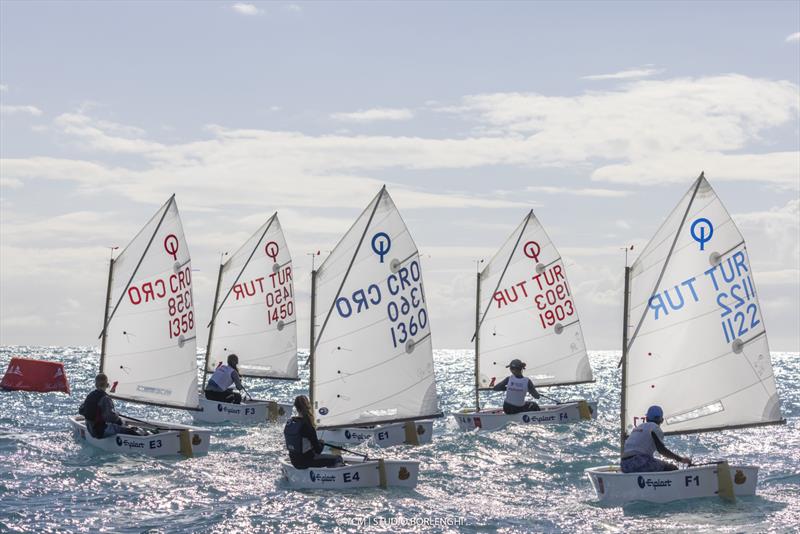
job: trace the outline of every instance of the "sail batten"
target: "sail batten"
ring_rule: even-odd
[[[435,386],[430,328],[419,253],[404,222],[386,189],[382,187],[313,276],[313,308],[312,325],[321,325],[312,338],[312,369],[310,385],[315,422],[319,429],[372,425],[440,416]]]
[[[226,294],[218,306],[210,327],[208,347],[213,347],[207,356],[205,368],[206,373],[211,372],[231,354],[236,354],[239,360],[238,369],[241,376],[298,380],[296,313],[294,295],[292,260],[279,219],[276,212],[221,265],[217,290],[218,294]]]
[[[642,421],[648,407],[656,403],[664,409],[664,434],[692,433],[780,423],[781,416],[764,323],[744,238],[706,179],[701,175],[670,214],[630,268],[630,302],[625,321],[637,320],[636,328],[625,349],[626,370],[623,382],[623,436]]]
[[[195,312],[193,302],[191,259],[173,194],[112,263],[106,311],[108,317],[104,329],[104,349],[101,358],[101,369],[107,374],[111,387],[109,393],[117,398],[134,402],[188,409],[198,409]]]
[[[563,259],[531,209],[479,274],[478,309],[483,310],[476,337],[480,340],[480,353],[477,359],[477,388],[481,390],[489,389],[509,373],[505,367],[512,359],[519,358],[527,363],[526,375],[538,386],[553,386],[589,382],[593,380],[572,289],[568,282]],[[488,288],[493,291],[484,293],[482,288]]]

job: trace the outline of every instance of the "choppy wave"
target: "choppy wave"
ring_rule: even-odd
[[[0,392],[0,532],[85,532],[101,530],[119,532],[202,532],[431,531],[567,532],[688,531],[738,532],[797,531],[800,524],[800,356],[795,353],[772,353],[786,425],[668,438],[671,449],[697,457],[722,457],[761,466],[758,494],[729,505],[713,499],[657,505],[640,503],[622,508],[598,506],[582,469],[615,461],[618,453],[619,395],[618,352],[591,352],[597,382],[547,392],[562,399],[581,396],[600,400],[598,420],[573,426],[533,427],[514,426],[496,433],[461,433],[451,418],[436,420],[433,444],[417,448],[395,448],[381,454],[420,460],[421,470],[418,488],[343,492],[301,492],[289,490],[282,482],[276,461],[284,455],[281,429],[273,426],[243,427],[217,426],[209,455],[188,460],[119,456],[84,447],[72,440],[66,420],[90,389],[98,363],[97,350],[90,347],[0,347],[0,367],[15,355],[64,361],[73,395]],[[473,399],[471,350],[434,351],[441,408],[446,414],[470,405]],[[250,380],[247,388],[255,395],[288,400],[306,389],[308,369],[302,368],[303,380],[292,384]],[[183,412],[118,402],[119,409],[133,416],[190,422],[190,416]]]

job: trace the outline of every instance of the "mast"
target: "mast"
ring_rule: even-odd
[[[479,368],[479,347],[480,307],[480,290],[481,274],[479,270],[476,274],[476,302],[475,333],[474,342],[475,360],[474,364],[475,390],[475,401],[476,411],[480,411],[480,391]]]
[[[623,312],[622,352],[621,367],[621,398],[620,421],[620,454],[622,454],[624,448],[624,444],[627,437],[626,432],[626,416],[625,409],[626,387],[627,358],[628,348],[628,317],[630,268],[626,263],[624,281]]]
[[[310,373],[309,388],[310,404],[313,410],[315,410],[314,399],[314,382],[315,374],[314,370],[315,342],[315,307],[316,277],[317,271],[312,268],[311,275],[311,295],[310,318],[310,324],[309,329],[310,333],[309,364]],[[314,418],[312,416],[312,423],[314,422]]]
[[[104,326],[101,335],[101,351],[99,372],[104,373],[104,362],[106,349],[107,327],[109,316],[109,307],[111,299],[111,291],[114,259],[112,257],[109,262],[109,268],[107,286],[107,292],[104,313]]]
[[[209,326],[209,332],[203,369],[203,378],[202,391],[204,391],[207,379],[208,371],[208,367],[211,351],[216,315],[219,293],[224,264],[221,261],[220,263],[214,301],[211,322]]]

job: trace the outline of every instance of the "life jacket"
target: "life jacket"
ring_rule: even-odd
[[[528,389],[529,377],[522,377],[518,378],[512,374],[508,379],[506,387],[506,393],[505,402],[515,406],[523,406],[525,403],[525,399]]]
[[[217,367],[210,380],[214,382],[219,388],[222,391],[226,391],[234,382],[232,375],[235,369],[225,364],[224,364]]]
[[[624,444],[623,453],[623,458],[638,455],[646,455],[652,457],[656,451],[656,445],[652,435],[654,433],[663,442],[664,436],[660,426],[653,422],[648,421],[637,426],[633,429]]]
[[[106,392],[95,388],[87,397],[78,412],[85,417],[87,429],[92,436],[96,438],[102,438],[106,428],[106,423],[102,416],[102,412],[99,405],[102,399],[107,396]]]
[[[306,423],[302,419],[293,417],[286,424],[284,430],[285,443],[290,455],[302,455],[312,450],[312,446],[310,440],[302,436],[303,429]]]

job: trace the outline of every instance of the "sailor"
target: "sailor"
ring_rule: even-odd
[[[540,398],[539,394],[536,390],[532,381],[527,377],[523,377],[522,372],[527,365],[519,359],[514,359],[506,367],[510,369],[512,374],[493,387],[493,391],[506,391],[506,395],[503,406],[503,411],[507,414],[512,414],[530,411],[537,411],[540,409],[537,403],[532,401],[525,402],[526,393],[530,393],[536,399]]]
[[[691,459],[676,454],[667,449],[663,443],[664,435],[660,426],[663,421],[663,411],[660,406],[654,405],[649,408],[646,415],[646,422],[635,427],[625,442],[621,462],[621,469],[624,473],[670,471],[678,469],[674,464],[657,459],[653,455],[656,450],[662,455],[675,461],[691,465]]]
[[[79,408],[79,414],[84,416],[87,429],[92,436],[98,439],[109,437],[118,434],[129,434],[134,435],[139,434],[135,429],[127,426],[116,412],[111,397],[105,392],[109,386],[108,377],[103,373],[99,373],[95,379],[96,389],[89,394]]]
[[[324,447],[324,442],[318,439],[313,423],[310,402],[306,396],[300,395],[295,398],[294,403],[298,416],[292,417],[287,423],[284,429],[285,440],[291,463],[296,469],[305,469],[311,467],[335,467],[343,464],[341,456],[329,454],[320,454]]]
[[[230,354],[227,358],[227,364],[220,364],[214,372],[206,385],[204,393],[207,399],[210,400],[235,404],[240,404],[242,400],[242,396],[233,390],[233,384],[240,392],[243,388],[238,370],[238,356],[234,354]]]

